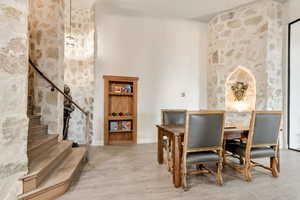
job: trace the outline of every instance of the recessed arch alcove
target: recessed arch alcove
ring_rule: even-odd
[[[225,83],[225,102],[226,110],[229,111],[247,112],[250,111],[255,110],[256,100],[256,80],[254,76],[251,72],[250,70],[245,67],[241,66],[239,66],[233,70],[228,76]]]

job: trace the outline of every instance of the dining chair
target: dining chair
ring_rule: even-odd
[[[183,149],[183,167],[182,178],[183,182],[182,186],[185,191],[189,189],[188,178],[189,174],[190,175],[205,173],[210,173],[215,175],[218,184],[223,185],[222,170],[222,159],[223,161],[222,153],[223,149],[224,125],[224,111],[200,111],[198,112],[187,112],[185,133]],[[214,162],[217,164],[217,168],[216,172],[209,168],[204,165],[210,162]],[[189,168],[195,166],[195,170],[190,170]]]
[[[186,117],[186,110],[172,109],[162,109],[161,112],[161,123],[162,125],[179,126],[183,126],[185,125]],[[172,171],[173,166],[172,165],[172,155],[171,157],[172,143],[171,138],[165,137],[163,139],[164,148],[167,153],[167,162],[168,170],[171,171]]]
[[[169,110],[163,109],[162,111],[161,109],[162,115],[162,124],[165,125],[183,126],[185,125],[186,117],[186,110],[181,110],[177,109]]]
[[[242,157],[244,161],[242,165],[238,166],[228,162],[226,164],[238,172],[244,175],[246,181],[252,181],[251,172],[252,168],[257,166],[271,171],[273,176],[277,177],[279,174],[277,166],[278,166],[278,137],[280,129],[281,124],[282,112],[278,111],[253,111],[250,124],[248,136],[245,142],[233,142],[226,144],[226,150],[232,154],[230,156],[237,158]],[[260,158],[270,158],[270,167],[261,164],[254,161],[253,159],[257,159]]]

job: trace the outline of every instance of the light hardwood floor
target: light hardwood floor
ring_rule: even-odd
[[[59,200],[157,200],[259,200],[300,200],[300,153],[297,152],[284,150],[281,154],[282,159],[281,168],[281,173],[279,178],[273,178],[269,172],[258,168],[253,169],[253,181],[249,183],[244,181],[244,178],[227,167],[224,172],[224,186],[217,185],[213,176],[207,175],[198,175],[191,178],[192,189],[185,193],[181,188],[175,189],[171,181],[171,177],[167,170],[167,165],[158,165],[156,155],[156,144],[146,144],[144,145],[133,145],[115,146],[95,147],[91,148],[90,161],[85,167],[80,178],[65,195],[59,198]],[[270,163],[266,159],[265,163]]]

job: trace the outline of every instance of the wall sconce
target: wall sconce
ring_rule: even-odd
[[[243,82],[237,82],[231,86],[231,90],[232,89],[235,100],[236,101],[242,101],[244,99],[246,92],[248,88],[248,84],[246,84]]]

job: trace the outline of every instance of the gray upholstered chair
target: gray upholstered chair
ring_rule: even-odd
[[[161,123],[162,125],[177,126],[185,126],[186,110],[172,109],[174,110],[166,109],[162,109],[161,112]],[[171,153],[172,143],[171,138],[169,138],[165,136],[164,139],[164,148],[167,153],[167,160],[168,170],[171,171],[172,171],[172,159]]]
[[[183,174],[182,172],[183,180],[183,186],[184,190],[188,190],[188,175],[194,174],[205,173],[213,173],[216,177],[217,183],[221,185],[223,184],[222,173],[222,158],[224,130],[224,111],[201,111],[199,112],[188,112],[186,119],[186,126],[184,142],[183,151]],[[216,172],[208,168],[204,164],[208,162],[216,162],[218,167]],[[188,169],[193,166],[195,166],[195,170],[190,170]]]
[[[267,169],[271,171],[273,176],[277,177],[279,173],[277,168],[278,164],[278,158],[277,154],[278,148],[278,137],[280,129],[282,113],[277,111],[267,111],[263,112],[253,111],[249,131],[246,143],[240,142],[234,142],[226,144],[226,151],[231,152],[233,157],[240,157],[243,159],[242,166],[236,166],[231,163],[225,163],[240,173],[244,174],[246,181],[251,181],[251,168],[257,166]],[[264,166],[263,165],[253,161],[253,160],[258,158],[270,158],[270,167]]]
[[[185,125],[186,111],[187,110],[162,110],[162,124],[165,125],[183,126]]]

